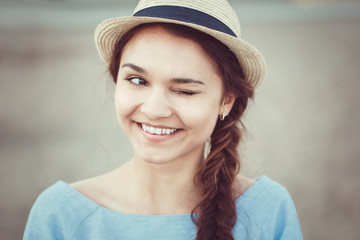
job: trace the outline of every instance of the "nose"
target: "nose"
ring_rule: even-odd
[[[140,108],[141,112],[145,114],[149,119],[156,119],[170,117],[172,114],[172,110],[170,106],[169,107],[169,102],[165,92],[163,90],[159,89],[152,89],[154,90],[148,92],[146,95],[145,99]]]

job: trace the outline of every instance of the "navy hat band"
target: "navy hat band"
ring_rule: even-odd
[[[169,19],[182,21],[184,22],[191,23],[199,25],[215,30],[228,34],[232,36],[236,37],[236,34],[226,25],[222,22],[216,18],[203,12],[193,9],[185,7],[173,6],[155,6],[140,10],[132,16],[147,17],[152,17]]]

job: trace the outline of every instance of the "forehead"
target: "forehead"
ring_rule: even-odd
[[[121,61],[138,61],[143,62],[162,63],[167,66],[173,64],[177,64],[178,68],[187,67],[189,70],[195,68],[205,68],[209,71],[217,75],[218,75],[217,66],[209,55],[199,43],[193,39],[177,35],[176,34],[161,26],[152,26],[148,27],[145,27],[137,31],[127,44],[125,46],[122,53]]]

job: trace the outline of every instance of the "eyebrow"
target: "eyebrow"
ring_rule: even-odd
[[[203,85],[205,85],[204,82],[198,80],[187,78],[175,78],[170,81],[172,82],[180,84],[186,84],[193,83]],[[122,65],[122,68],[127,67],[128,67],[138,72],[143,74],[147,74],[147,71],[144,69],[131,63],[126,63]]]
[[[122,68],[127,67],[128,67],[138,72],[143,74],[147,74],[146,70],[140,67],[130,63],[126,63],[122,65]]]
[[[192,79],[185,78],[187,79],[181,78],[176,78],[171,80],[171,81],[175,83],[183,84],[186,83],[184,84],[189,83],[193,83],[203,85],[205,84],[201,81]]]

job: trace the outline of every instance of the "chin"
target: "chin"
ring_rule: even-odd
[[[149,164],[156,165],[164,165],[170,162],[170,161],[165,160],[151,159],[144,159],[143,161]]]
[[[138,156],[138,159],[146,163],[150,164],[159,165],[163,165],[173,161],[174,159],[169,157],[163,156],[145,155],[147,156]],[[150,156],[152,157],[149,157]]]

